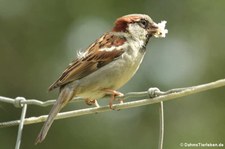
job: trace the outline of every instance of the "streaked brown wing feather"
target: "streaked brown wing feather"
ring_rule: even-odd
[[[99,51],[100,47],[103,48],[110,48],[108,41],[107,44],[103,42],[107,39],[115,41],[120,44],[117,44],[117,47],[125,42],[125,39],[115,36],[110,35],[110,37],[107,33],[107,35],[103,35],[96,43],[91,45],[88,49],[89,53],[84,57],[80,59],[78,59],[72,62],[58,79],[49,87],[49,91],[50,91],[60,86],[63,86],[68,83],[82,78],[90,74],[95,71],[99,68],[111,62],[122,54],[124,51],[123,49],[119,49],[111,51]]]

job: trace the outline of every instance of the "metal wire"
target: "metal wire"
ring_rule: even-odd
[[[18,129],[18,133],[16,142],[15,149],[19,149],[20,147],[21,142],[22,134],[23,129],[24,121],[26,114],[27,108],[27,104],[23,104],[23,105],[21,103],[21,106],[23,107],[22,110],[21,114],[20,123]],[[26,99],[22,97],[17,97],[16,100],[20,101],[20,104],[21,102],[22,101],[26,101]]]

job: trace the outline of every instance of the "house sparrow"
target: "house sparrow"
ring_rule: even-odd
[[[87,104],[94,104],[98,106],[96,99],[103,98],[106,94],[111,96],[109,106],[112,110],[112,103],[116,96],[122,95],[122,93],[115,91],[128,82],[138,69],[142,61],[146,51],[146,46],[151,36],[160,37],[165,37],[165,33],[169,32],[165,29],[166,20],[158,24],[154,22],[148,15],[140,14],[131,14],[118,18],[115,22],[115,24],[112,30],[106,33],[98,39],[84,51],[79,53],[77,59],[72,62],[58,79],[49,87],[49,91],[59,87],[60,90],[58,98],[51,110],[48,117],[39,134],[36,140],[36,144],[42,142],[45,138],[49,129],[53,122],[56,115],[66,104],[76,96],[84,98]]]

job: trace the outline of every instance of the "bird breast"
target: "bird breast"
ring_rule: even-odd
[[[102,91],[105,89],[113,89],[115,90],[121,87],[130,80],[135,73],[139,67],[140,63],[141,63],[144,56],[144,52],[140,52],[141,50],[136,48],[135,46],[129,46],[125,52],[119,57],[110,63],[102,67],[98,70],[85,77],[81,79],[76,81],[76,95],[79,96],[86,98],[97,99],[103,97],[106,93]]]

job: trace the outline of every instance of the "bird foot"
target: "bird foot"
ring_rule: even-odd
[[[85,103],[90,106],[93,105],[97,106],[95,107],[100,107],[100,106],[97,101],[98,100],[85,99]]]
[[[116,96],[124,96],[124,94],[115,90],[111,89],[105,89],[103,90],[107,93],[105,94],[111,95],[111,97],[109,101],[109,107],[110,109],[115,110],[115,108],[113,106],[113,101],[116,100]],[[118,100],[121,102],[119,103],[123,103],[123,99]]]

